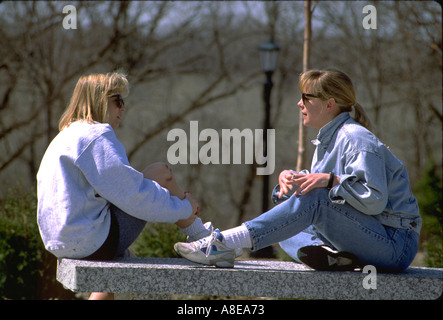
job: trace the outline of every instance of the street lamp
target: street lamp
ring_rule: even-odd
[[[275,71],[277,63],[280,47],[274,43],[272,37],[269,41],[264,43],[259,46],[260,57],[262,66],[262,70],[266,73],[271,72],[271,76],[274,71]]]
[[[272,37],[269,41],[264,43],[259,46],[260,58],[262,66],[262,69],[266,76],[266,82],[264,83],[264,87],[263,96],[265,108],[264,131],[264,143],[263,147],[264,153],[267,157],[267,129],[270,129],[270,112],[271,106],[270,101],[271,91],[273,86],[272,79],[273,72],[275,71],[277,64],[280,47],[274,43]],[[266,212],[268,209],[268,202],[269,196],[268,192],[269,188],[269,175],[264,175],[263,180],[262,207],[262,212]]]
[[[264,86],[263,96],[265,109],[264,128],[263,153],[268,156],[267,130],[270,129],[270,113],[271,105],[270,101],[272,86],[273,88],[272,75],[276,68],[280,47],[274,43],[272,36],[269,41],[262,44],[259,47],[260,58],[263,72],[265,73],[266,79]],[[269,175],[264,175],[263,178],[262,201],[262,212],[266,212],[268,209],[269,197],[270,199],[269,190]],[[258,257],[274,257],[272,247],[267,247],[256,252],[251,256]]]
[[[272,81],[272,75],[277,67],[277,63],[280,47],[274,43],[272,36],[269,41],[262,44],[258,47],[260,54],[262,69],[266,76],[266,81],[263,87],[263,98],[265,105],[265,116],[263,128],[265,130],[263,136],[263,153],[268,157],[268,136],[267,131],[271,126],[271,92],[273,84]],[[269,175],[264,175],[263,178],[262,201],[262,212],[268,211],[268,205],[270,196],[269,193]],[[252,253],[252,256],[257,257],[274,257],[272,247],[267,247]]]

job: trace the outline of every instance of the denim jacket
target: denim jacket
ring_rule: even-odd
[[[365,214],[372,215],[382,224],[389,227],[413,230],[419,235],[421,227],[421,219],[416,198],[412,194],[406,169],[403,163],[393,155],[385,145],[372,133],[352,119],[346,112],[339,115],[320,130],[316,140],[311,141],[316,147],[311,166],[311,173],[327,173],[332,172],[340,178],[340,184],[332,188],[329,193],[330,200],[337,204],[348,204]]]

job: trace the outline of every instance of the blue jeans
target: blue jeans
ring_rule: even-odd
[[[363,265],[372,265],[381,270],[392,271],[400,271],[406,269],[414,258],[418,249],[418,235],[413,230],[403,229],[395,229],[382,225],[372,216],[364,214],[347,204],[335,204],[330,201],[328,195],[329,189],[319,188],[311,191],[305,195],[297,196],[292,196],[287,200],[252,220],[245,222],[251,236],[254,251],[287,239],[301,232],[311,225],[325,243],[331,244],[337,250],[350,252],[357,256]]]

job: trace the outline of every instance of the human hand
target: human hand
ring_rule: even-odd
[[[316,188],[327,188],[330,176],[328,173],[313,173],[309,174],[293,174],[293,183],[299,187],[295,190],[294,195],[301,195],[299,194],[305,195],[310,191]]]
[[[179,219],[176,223],[180,228],[184,228],[190,226],[198,216],[200,213],[200,209],[198,205],[200,201],[193,199],[189,191],[185,192],[185,199],[189,201],[192,207],[192,213],[189,218],[180,220]]]
[[[278,197],[280,199],[282,198],[283,194],[287,194],[289,191],[293,189],[294,181],[294,177],[295,173],[292,171],[288,170],[284,170],[280,173],[279,177],[279,181],[280,191]]]
[[[185,193],[185,199],[187,199],[190,203],[192,207],[192,215],[190,216],[198,216],[200,213],[199,201],[193,198],[190,193],[191,192],[187,191]]]

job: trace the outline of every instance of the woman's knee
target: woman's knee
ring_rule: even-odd
[[[173,176],[171,168],[165,163],[163,162],[156,162],[146,167],[142,172],[145,178],[156,181],[157,182],[161,185],[163,185],[172,181],[173,180]]]

